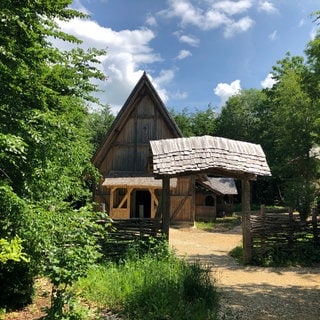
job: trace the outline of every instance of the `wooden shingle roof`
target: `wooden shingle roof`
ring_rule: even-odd
[[[162,189],[162,180],[156,179],[153,177],[105,177],[104,182],[103,181],[102,186],[110,188],[114,187],[121,188],[127,188],[131,187],[136,188],[143,188]],[[171,179],[170,182],[170,188],[176,188],[177,184],[177,179]]]
[[[153,156],[153,172],[155,176],[172,176],[201,173],[219,173],[224,176],[237,177],[245,174],[255,176],[259,175],[264,176],[270,176],[271,174],[265,155],[260,145],[218,137],[209,136],[182,138],[149,141]]]
[[[238,193],[235,182],[236,181],[232,178],[228,178],[222,177],[218,178],[214,177],[207,177],[206,180],[201,182],[204,185],[219,194],[226,195],[237,195]]]

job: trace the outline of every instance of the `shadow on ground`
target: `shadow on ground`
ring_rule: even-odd
[[[320,320],[320,290],[307,288],[298,286],[292,286],[282,287],[265,284],[245,284],[236,286],[224,286],[221,295],[221,302],[222,306],[221,315],[221,319],[230,320],[238,319],[245,320],[264,320],[268,319],[281,320]],[[237,304],[231,304],[230,301],[237,301]],[[257,308],[253,308],[256,304]]]

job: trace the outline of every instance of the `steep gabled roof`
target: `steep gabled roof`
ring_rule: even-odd
[[[260,145],[218,137],[206,136],[201,137],[181,138],[150,141],[151,148],[153,156],[153,172],[155,176],[174,176],[202,173],[219,173],[223,176],[236,177],[247,175],[254,179],[256,175],[266,176],[270,176],[271,174],[265,155]]]
[[[121,109],[109,130],[104,140],[96,152],[92,159],[93,164],[98,167],[102,162],[110,147],[114,138],[114,133],[120,132],[123,127],[126,123],[131,113],[137,104],[143,96],[148,95],[153,100],[154,104],[158,107],[158,111],[160,112],[174,136],[178,137],[182,137],[182,133],[171,116],[151,82],[147,75],[145,71],[142,76],[134,88]]]

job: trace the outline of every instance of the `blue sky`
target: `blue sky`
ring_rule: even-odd
[[[98,94],[103,103],[109,104],[115,114],[119,110],[145,70],[167,107],[180,111],[186,107],[190,112],[206,109],[209,104],[219,110],[229,96],[236,93],[241,89],[260,88],[273,85],[269,74],[277,60],[283,59],[288,51],[293,55],[303,55],[306,44],[311,40],[315,33],[317,26],[312,20],[311,13],[320,9],[320,2],[311,0],[241,0],[237,1],[223,0],[74,0],[73,7],[89,14],[91,18],[84,20],[74,20],[68,23],[60,22],[61,28],[83,40],[83,48],[93,47],[107,49],[107,55],[101,58],[102,63],[101,67],[108,78],[106,82],[98,84],[105,92]],[[60,43],[61,48],[66,45]]]

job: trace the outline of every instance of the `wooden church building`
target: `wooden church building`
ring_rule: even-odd
[[[101,205],[102,210],[106,211],[111,218],[119,219],[140,218],[155,218],[159,212],[162,184],[162,180],[154,178],[150,164],[150,141],[154,140],[178,138],[183,137],[175,122],[166,108],[146,74],[144,73],[129,96],[116,118],[101,145],[93,157],[93,163],[99,170],[103,177],[95,193],[95,201]],[[171,222],[185,222],[192,223],[196,220],[215,220],[219,199],[227,194],[236,194],[236,189],[230,180],[219,181],[203,176],[192,175],[170,179],[170,216]]]

